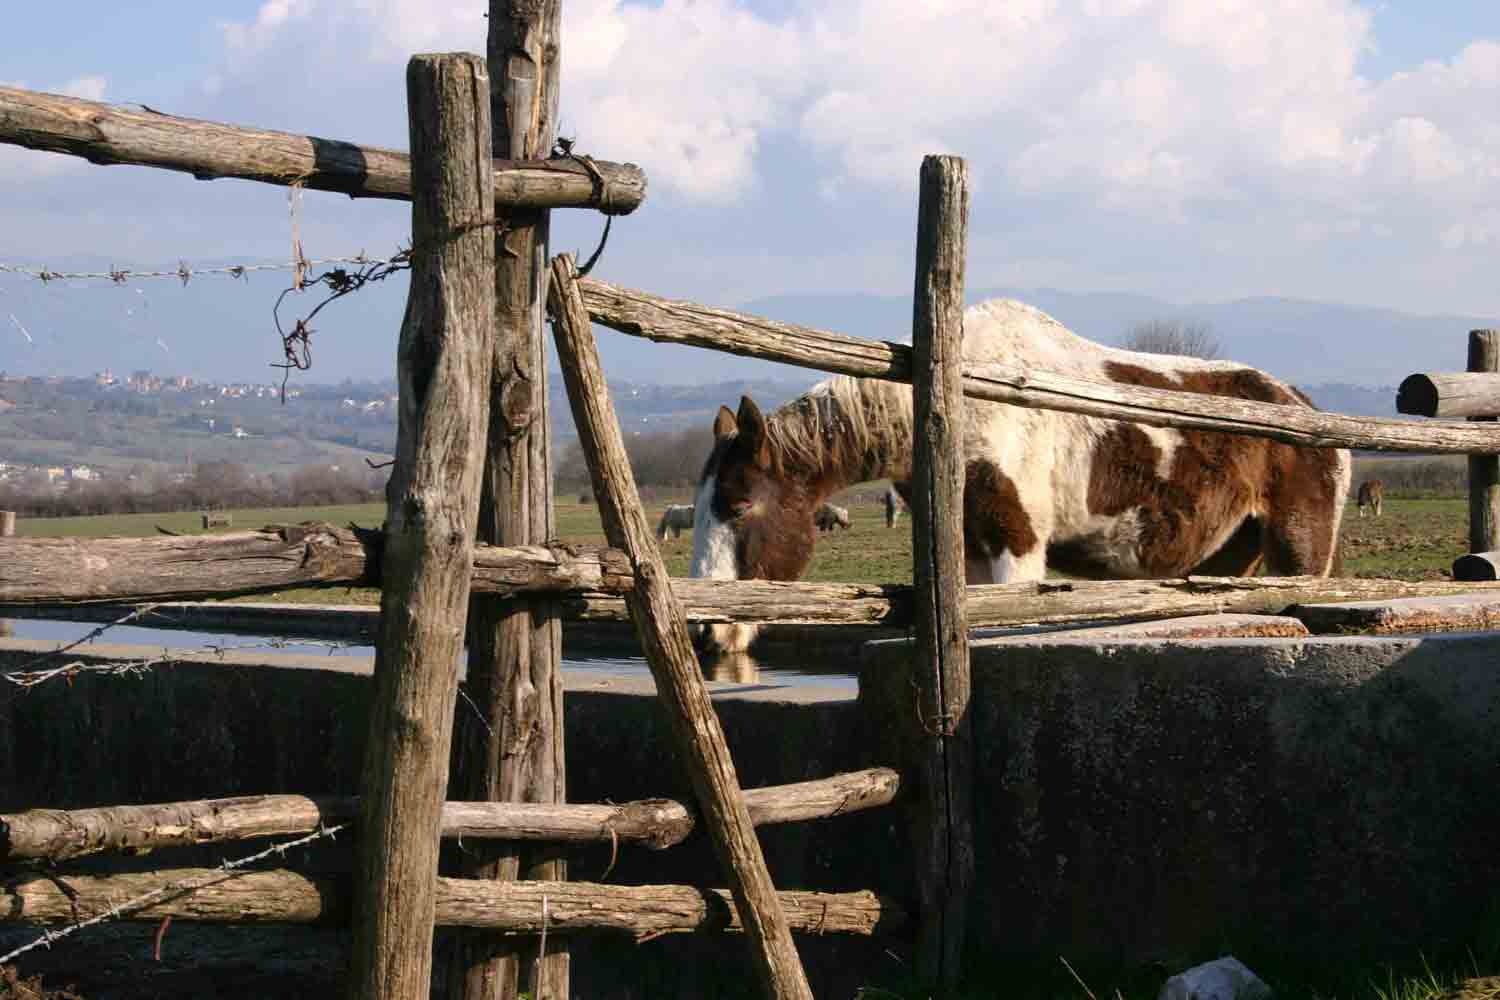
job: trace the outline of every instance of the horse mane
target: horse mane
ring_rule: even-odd
[[[910,461],[913,433],[912,394],[908,384],[838,375],[816,385],[806,393],[776,409],[767,420],[766,433],[772,463],[778,473],[815,479],[834,478],[857,482],[904,470]]]

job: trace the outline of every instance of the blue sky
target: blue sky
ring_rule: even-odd
[[[668,0],[650,5],[564,0],[563,123],[588,153],[642,163],[652,181],[648,204],[617,226],[599,274],[625,284],[729,306],[766,296],[824,291],[900,294],[910,286],[916,174],[923,152],[957,152],[972,165],[969,286],[1136,292],[1183,304],[1270,295],[1500,318],[1493,262],[1500,240],[1500,4],[1471,2],[1361,3],[1350,0],[826,0]],[[377,144],[405,146],[402,65],[410,52],[484,47],[484,4],[413,0],[238,0],[211,4],[145,0],[134,4],[24,4],[9,12],[0,83],[156,107],[164,111]],[[285,259],[291,238],[284,190],[81,162],[0,147],[0,263],[153,268],[189,262]],[[137,291],[52,288],[0,276],[0,369],[88,369],[77,327],[107,325],[141,367],[210,367],[246,356],[222,340],[263,342],[274,281],[181,290],[162,282]],[[402,296],[387,292],[324,313],[320,379],[389,371]],[[406,207],[308,193],[298,225],[310,256],[389,251],[405,238]],[[591,248],[600,221],[584,212],[556,213],[554,250]],[[662,379],[695,380],[711,368],[676,359]],[[34,334],[29,344],[6,313]]]

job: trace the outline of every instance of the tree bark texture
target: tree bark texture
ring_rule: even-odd
[[[1500,549],[1500,454],[1473,454],[1468,458],[1470,498],[1470,553],[1484,553]],[[1500,380],[1500,330],[1475,330],[1470,333],[1468,347],[1468,370],[1473,373],[1485,373],[1492,382]],[[1486,415],[1470,416],[1471,421],[1495,425],[1497,418],[1493,414],[1500,411],[1500,407],[1490,405]]]
[[[482,597],[472,601],[470,653],[453,764],[457,793],[475,801],[562,802],[566,799],[561,670],[561,624],[555,605],[545,600],[498,601]],[[506,229],[496,234],[494,366],[479,540],[496,545],[543,544],[555,534],[546,406],[545,323],[549,213],[517,210],[506,217]],[[557,133],[560,0],[490,0],[487,48],[495,157],[536,158],[548,155]],[[570,990],[566,946],[541,956],[539,942],[496,939],[493,935],[471,933],[452,938],[448,1000],[511,1000],[526,992],[535,1000],[567,999]],[[566,863],[536,848],[523,854],[511,843],[463,845],[454,873],[466,878],[563,880]]]
[[[96,164],[131,164],[191,173],[198,179],[236,178],[367,197],[401,200],[411,199],[411,163],[407,154],[338,140],[246,128],[173,116],[147,109],[139,111],[79,99],[0,86],[0,143],[82,157]],[[590,160],[597,177],[583,163],[572,159],[546,159],[546,148],[525,160],[502,158],[492,164],[495,207],[500,210],[593,207],[610,214],[628,214],[643,202],[647,180],[638,166]]]
[[[1300,445],[1430,453],[1500,453],[1500,430],[1322,413],[1313,409],[1083,379],[1049,372],[987,363],[964,366],[963,389],[965,396],[1015,405],[1083,414],[1150,425],[1247,434]],[[862,339],[660,297],[585,277],[579,286],[592,320],[615,330],[659,342],[687,344],[829,372],[911,382],[911,348],[906,345]]]
[[[572,259],[563,255],[553,261],[550,300],[559,360],[608,541],[626,552],[635,568],[636,586],[626,600],[718,857],[725,868],[740,911],[746,916],[753,958],[767,997],[811,999],[811,992],[748,813],[721,726],[713,708],[687,630],[687,624],[644,515],[586,312],[578,293]]]
[[[380,632],[375,661],[370,730],[366,751],[349,994],[362,1000],[415,1000],[429,996],[438,834],[448,766],[459,657],[464,641],[492,358],[493,186],[487,72],[477,56],[415,56],[407,67],[407,85],[413,169],[413,263],[410,292],[398,350],[399,416],[395,466],[389,484]]]
[[[309,586],[381,586],[381,556],[385,537],[378,531],[358,531],[315,522],[298,525],[273,525],[257,530],[203,535],[138,538],[14,538],[0,541],[0,603],[29,604],[183,600],[199,597],[227,597]],[[504,597],[529,592],[623,591],[634,583],[624,554],[605,547],[556,545],[474,548],[471,590]]]
[[[67,923],[90,917],[164,885],[212,880],[208,886],[176,895],[126,915],[123,919],[160,921],[163,917],[209,923],[347,923],[351,894],[347,878],[279,870],[229,872],[213,869],[182,869],[102,876],[27,873],[0,880],[0,922]],[[583,931],[612,931],[654,936],[665,933],[745,930],[734,899],[726,890],[667,885],[620,886],[573,882],[502,882],[432,878],[435,924],[476,928],[507,934],[568,934]],[[806,933],[886,934],[902,929],[908,918],[899,904],[868,891],[837,893],[787,891],[776,894],[793,930]]]
[[[961,378],[968,185],[967,165],[957,157],[927,156],[920,173],[912,352],[914,439],[912,486],[916,707],[911,718],[912,773],[914,777],[913,839],[921,919],[917,952],[919,973],[951,990],[959,981],[968,902],[975,871],[972,819],[973,739],[969,704],[971,688],[965,607],[963,391]]]
[[[36,809],[0,816],[0,860],[39,858],[59,861],[105,851],[138,851],[304,833],[355,820],[361,807],[358,798],[268,795],[144,805],[123,805],[74,810]],[[657,851],[683,842],[698,823],[694,809],[673,800],[654,799],[608,805],[486,802],[447,802],[442,805],[440,832],[443,838],[638,844]],[[888,768],[874,768],[806,782],[744,790],[744,799],[753,823],[758,826],[826,818],[889,804],[899,788],[899,775]]]

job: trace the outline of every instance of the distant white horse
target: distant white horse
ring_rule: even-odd
[[[674,538],[680,537],[683,530],[691,531],[694,524],[695,514],[694,505],[668,504],[656,528],[656,533],[659,540],[666,540],[669,530]]]
[[[816,511],[814,515],[814,521],[818,531],[831,532],[837,527],[841,527],[847,530],[850,526],[850,516],[847,509],[825,501]]]

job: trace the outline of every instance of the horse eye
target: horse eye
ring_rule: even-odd
[[[744,516],[752,506],[752,502],[748,499],[744,499],[731,502],[728,506],[732,517],[738,518]]]

